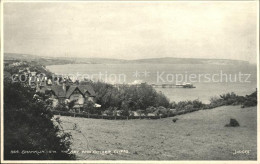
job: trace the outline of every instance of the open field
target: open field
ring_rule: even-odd
[[[243,109],[238,106],[226,106],[208,110],[203,110],[179,116],[176,123],[172,123],[172,118],[168,118],[156,120],[109,120],[95,119],[77,118],[61,116],[62,124],[63,128],[72,133],[73,139],[72,149],[75,151],[81,151],[76,155],[77,159],[84,160],[173,160],[256,160],[257,154],[257,107],[252,107]],[[80,152],[89,150],[102,151],[126,150],[129,152],[102,154],[98,154],[99,152],[92,154]],[[235,118],[239,123],[241,127],[223,127],[229,122],[230,118]],[[248,154],[232,154],[240,150],[250,150]],[[75,128],[75,123],[78,126]],[[73,128],[77,130],[72,130]]]

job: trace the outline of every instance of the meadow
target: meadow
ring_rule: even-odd
[[[76,158],[80,160],[256,160],[257,156],[257,107],[240,108],[240,106],[224,106],[209,110],[203,110],[174,117],[179,119],[175,123],[171,120],[174,118],[167,118],[155,120],[144,119],[140,120],[111,120],[95,119],[79,118],[63,116],[55,116],[61,118],[62,126],[66,132],[71,132],[73,138],[72,149],[76,154]],[[235,118],[239,123],[240,127],[224,127],[229,122],[230,118]],[[242,151],[248,150],[249,153],[243,154],[233,154],[237,151]],[[85,151],[93,151],[87,153]]]

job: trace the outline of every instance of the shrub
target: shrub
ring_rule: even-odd
[[[220,95],[220,98],[224,100],[235,99],[237,98],[237,95],[233,92],[229,93]]]
[[[243,103],[243,107],[247,107],[256,106],[257,104],[257,100],[253,99],[249,99],[245,100],[245,102]]]
[[[96,101],[97,103],[102,105],[103,110],[105,110],[110,107],[119,107],[118,111],[119,110],[125,110],[126,107],[129,110],[134,111],[138,109],[144,110],[151,106],[157,107],[159,106],[163,106],[167,108],[169,107],[170,103],[168,99],[164,94],[160,93],[159,93],[151,86],[147,84],[135,85],[121,85],[117,87],[114,86],[110,84],[108,84],[101,82],[90,82],[92,81],[88,82],[92,85],[97,95],[96,96]]]
[[[189,112],[193,110],[193,105],[187,105],[184,107],[184,111],[189,111]]]
[[[146,110],[140,110],[140,109],[135,112],[137,112],[139,116],[147,115],[145,111]]]
[[[131,112],[130,114],[130,110],[126,110],[128,109],[124,110],[120,110],[120,116],[130,116]]]
[[[235,127],[240,126],[237,120],[236,119],[232,119],[231,117],[230,122],[230,123],[225,125],[225,127]]]
[[[99,111],[95,109],[97,108],[94,107],[94,102],[90,101],[86,101],[83,106],[83,111],[89,114],[95,114]]]
[[[53,115],[51,109],[51,105],[47,102],[48,97],[40,96],[36,96],[33,99],[34,91],[27,87],[26,87],[19,83],[12,83],[6,79],[4,82],[4,127],[4,136],[5,140],[4,145],[4,159],[7,160],[62,160],[75,159],[75,156],[72,154],[68,154],[64,152],[70,149],[71,142],[70,141],[71,137],[71,133],[65,133],[59,129],[60,121],[57,118],[56,122],[58,125],[54,124]],[[17,150],[21,152],[22,150],[47,151],[51,150],[57,153],[43,153],[39,155],[35,154],[20,154],[22,153],[12,154],[10,150]]]
[[[175,109],[176,109],[177,105],[177,103],[175,102],[171,102],[170,104],[170,108]]]
[[[113,116],[113,110],[109,109],[107,110],[106,110],[102,113],[105,114],[108,116]]]
[[[214,97],[210,99],[210,104],[204,107],[209,109],[225,105],[242,105],[242,107],[256,106],[257,104],[257,93],[256,91],[250,95],[243,96],[239,96],[232,92],[230,93],[220,95],[220,97]]]
[[[69,111],[69,109],[67,105],[63,102],[59,102],[55,108],[53,109],[60,111]]]
[[[175,123],[178,119],[179,118],[174,118],[171,120]]]
[[[149,113],[154,113],[157,109],[155,107],[151,106],[147,108],[146,107],[146,112]]]
[[[225,105],[224,104],[223,100],[218,97],[214,96],[215,97],[211,97],[210,99],[210,103],[209,106],[210,104],[210,109],[213,108],[221,106]]]
[[[253,92],[252,94],[248,95],[246,95],[245,100],[242,104],[243,107],[247,107],[256,106],[257,104],[257,91]]]

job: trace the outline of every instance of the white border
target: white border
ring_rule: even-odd
[[[251,164],[259,163],[260,155],[258,150],[260,145],[259,142],[259,136],[257,133],[257,161],[223,161],[225,160],[217,161],[204,161],[206,160],[200,161],[180,161],[182,160],[174,161],[152,161],[144,160],[140,161],[132,160],[125,161],[127,160],[100,160],[96,161],[92,160],[89,161],[85,160],[68,160],[64,161],[60,160],[55,161],[47,160],[38,161],[34,160],[25,160],[21,161],[15,160],[3,160],[4,155],[3,150],[3,94],[3,71],[4,67],[3,62],[4,58],[3,54],[4,54],[4,39],[3,10],[3,4],[6,3],[17,3],[15,2],[27,3],[32,2],[37,3],[41,2],[56,3],[75,3],[108,2],[115,2],[119,3],[130,2],[136,3],[141,2],[172,2],[177,0],[169,1],[171,0],[152,0],[148,1],[148,0],[143,1],[133,0],[129,1],[115,0],[99,0],[95,1],[95,0],[80,1],[80,0],[76,1],[56,0],[52,1],[48,0],[42,1],[44,0],[34,0],[36,1],[28,0],[2,0],[1,3],[1,59],[1,91],[1,128],[1,163],[174,163],[196,163],[209,164],[228,163],[226,164],[233,163],[238,163],[236,164],[244,163]],[[259,103],[260,98],[259,87],[260,86],[259,79],[260,74],[259,67],[259,11],[259,0],[227,0],[230,1],[245,1],[249,2],[254,1],[256,4],[257,10],[256,10],[258,14],[257,15],[257,41],[257,72],[258,102]],[[257,128],[258,132],[260,131],[259,120],[260,109],[258,104],[257,108]],[[202,0],[184,0],[186,3],[186,1],[197,2],[202,2]],[[205,0],[208,1],[214,1],[217,3],[218,0]]]

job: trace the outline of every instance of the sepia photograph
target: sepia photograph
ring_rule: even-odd
[[[206,1],[94,1],[21,1],[4,0],[1,4],[1,163],[38,162],[100,162],[104,163],[125,162],[140,162],[217,161],[221,163],[228,161],[253,162],[258,163],[257,134],[258,111],[259,39],[259,0],[229,1],[210,0]]]

